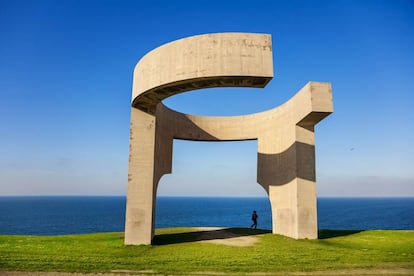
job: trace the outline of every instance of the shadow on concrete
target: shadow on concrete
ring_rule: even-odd
[[[364,231],[366,230],[318,230],[318,239],[326,239],[344,236],[347,236],[359,233]]]
[[[296,178],[300,178],[311,181],[316,181],[315,172],[315,146],[296,141],[287,149],[281,153],[271,154],[266,154],[258,152],[257,171],[257,176],[258,182],[264,187],[271,185],[284,185],[290,182]]]
[[[264,234],[270,233],[272,232],[269,230],[253,229],[243,228],[222,228],[224,229],[204,230],[196,231],[179,233],[165,234],[156,235],[151,243],[154,245],[162,245],[182,243],[213,240],[222,239],[234,238],[238,237],[259,235]]]

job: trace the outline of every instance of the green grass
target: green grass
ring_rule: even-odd
[[[4,235],[0,236],[0,271],[55,271],[78,272],[106,272],[122,270],[161,273],[187,274],[193,272],[217,272],[234,273],[312,271],[363,269],[408,269],[414,271],[414,231],[320,231],[320,240],[296,240],[282,236],[270,234],[266,231],[246,229],[227,229],[231,232],[241,236],[253,235],[259,239],[253,246],[240,247],[202,242],[198,230],[187,228],[175,228],[171,229],[158,229],[154,246],[123,246],[123,233],[107,233],[60,236],[26,236]]]

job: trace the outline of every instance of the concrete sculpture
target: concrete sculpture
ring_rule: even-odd
[[[309,82],[299,92],[283,105],[268,111],[242,116],[217,117],[188,115],[170,109],[163,105],[162,100],[173,95],[192,90],[211,87],[265,87],[273,76],[273,69],[271,36],[266,34],[238,33],[218,33],[195,36],[171,42],[153,50],[144,56],[135,67],[133,84],[131,116],[129,166],[125,232],[125,245],[150,244],[154,235],[155,209],[155,202],[158,183],[163,174],[171,173],[173,139],[181,139],[197,141],[233,141],[258,139],[257,182],[267,191],[271,205],[273,225],[273,232],[299,239],[304,238],[317,239],[316,185],[315,170],[314,126],[333,111],[331,88],[329,83]]]

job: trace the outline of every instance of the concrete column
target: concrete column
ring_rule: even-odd
[[[288,148],[284,151],[273,156],[276,161],[272,164],[268,163],[267,166],[272,166],[272,170],[279,173],[274,174],[268,181],[272,183],[269,187],[269,195],[272,211],[272,224],[273,233],[279,234],[299,239],[305,238],[316,239],[318,235],[317,230],[316,188],[315,175],[314,133],[313,132],[313,127],[309,129],[298,126],[295,126],[295,133],[296,141]]]
[[[318,239],[317,216],[316,178],[315,167],[315,152],[314,131],[313,126],[306,128],[300,126],[296,126],[296,156],[297,172],[296,185],[298,205],[297,203],[298,212],[297,210],[298,221],[297,238],[301,239],[303,238]]]
[[[290,182],[286,184],[282,185],[273,185],[269,186],[269,199],[271,204],[272,214],[272,232],[275,234],[285,235],[290,237],[297,238],[298,221],[297,217],[297,192],[296,188],[297,184],[296,178]]]
[[[153,182],[154,180],[154,156],[155,134],[155,116],[154,116],[135,108],[131,108],[130,144],[127,199],[125,233],[125,245],[150,244],[153,237],[153,231],[155,203],[155,194]]]

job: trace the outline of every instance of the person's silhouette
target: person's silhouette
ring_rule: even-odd
[[[257,220],[258,216],[255,210],[254,210],[252,214],[251,220],[252,218],[253,224],[251,226],[252,229],[254,227],[255,230],[257,227]]]

